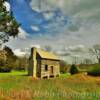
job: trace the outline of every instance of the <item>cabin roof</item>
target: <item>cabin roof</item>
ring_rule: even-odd
[[[45,51],[40,49],[37,49],[37,53],[39,54],[41,58],[48,59],[56,60],[60,60],[61,59],[54,54],[50,52]]]

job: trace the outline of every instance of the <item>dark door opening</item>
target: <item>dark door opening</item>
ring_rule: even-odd
[[[52,65],[51,67],[51,74],[55,73],[54,72],[54,69]]]

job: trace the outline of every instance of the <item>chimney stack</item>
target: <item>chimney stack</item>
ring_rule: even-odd
[[[34,77],[35,78],[36,78],[36,74],[37,70],[36,72],[37,64],[36,56],[37,54],[37,49],[38,48],[35,47],[31,48],[31,58],[29,59],[33,62],[30,64],[30,68],[29,71],[30,75]]]

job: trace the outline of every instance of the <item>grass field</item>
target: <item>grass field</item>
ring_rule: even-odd
[[[12,76],[26,76],[27,75],[27,71],[13,71],[9,73],[0,73],[0,77],[6,77],[9,76],[7,77]]]
[[[4,73],[0,73],[0,100],[99,100],[100,96],[100,77],[93,77],[82,74],[79,74],[72,76],[68,74],[61,74],[59,78],[49,79],[33,79],[32,77],[28,77],[27,74],[27,72],[18,72],[12,71],[14,72],[3,74]]]

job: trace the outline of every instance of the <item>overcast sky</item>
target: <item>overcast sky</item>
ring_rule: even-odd
[[[49,45],[53,47],[57,48],[65,46],[76,45],[80,45],[91,46],[95,44],[99,44],[100,42],[100,0],[41,0],[42,2],[42,9],[43,11],[45,7],[45,10],[53,10],[58,11],[58,15],[57,13],[55,17],[54,16],[56,12],[45,14],[41,12],[38,12],[37,9],[38,2],[35,2],[38,0],[32,0],[33,1],[31,2],[25,2],[27,1],[31,1],[31,0],[15,0],[10,0],[11,6],[11,8],[14,12],[14,14],[19,23],[20,21],[22,25],[22,27],[21,25],[19,37],[15,39],[11,39],[7,44],[8,45],[14,49],[30,47],[32,45]],[[36,17],[35,14],[38,14],[39,17]],[[34,12],[30,11],[33,9]],[[30,3],[30,7],[29,5]],[[29,14],[28,12],[29,10]],[[25,15],[26,13],[26,17]],[[28,22],[29,20],[29,24]]]

